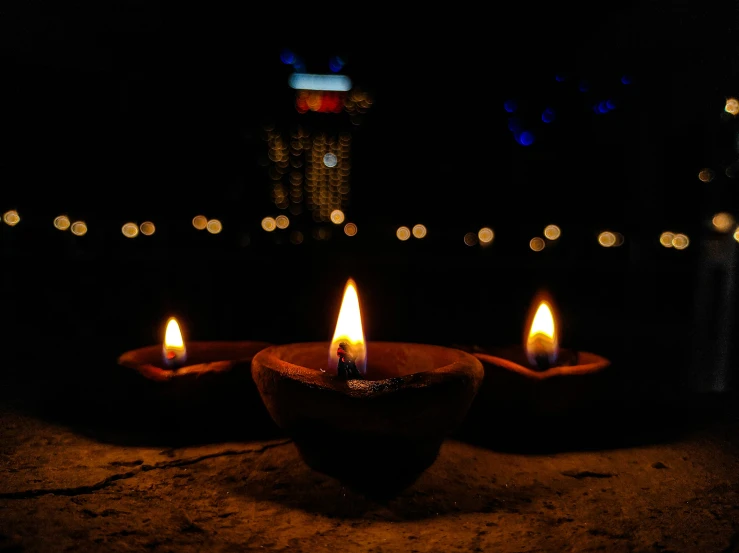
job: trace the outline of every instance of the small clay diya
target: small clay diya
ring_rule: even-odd
[[[564,418],[574,415],[592,417],[596,415],[595,405],[602,400],[608,382],[604,371],[612,364],[609,359],[593,353],[559,347],[559,333],[555,320],[553,303],[547,294],[540,293],[533,304],[524,344],[492,349],[474,348],[471,353],[482,362],[485,373],[485,380],[471,410],[467,427],[477,426],[484,432],[509,431],[514,437],[523,427],[522,440],[533,439],[537,429],[541,431],[541,435],[551,437],[552,430],[558,430]]]
[[[252,360],[252,375],[266,408],[278,426],[293,438],[304,460],[315,469],[378,490],[377,486],[406,486],[433,463],[443,441],[463,420],[482,382],[484,374],[482,364],[475,356],[457,349],[434,345],[393,342],[367,342],[367,367],[361,378],[342,378],[333,371],[326,371],[331,344],[327,342],[306,342],[271,346],[257,353]]]
[[[159,345],[153,345],[125,352],[118,359],[118,365],[126,370],[117,383],[121,389],[125,389],[127,399],[141,417],[153,426],[156,421],[169,425],[174,423],[185,432],[194,430],[193,425],[204,428],[210,425],[211,433],[216,431],[212,424],[214,420],[220,420],[217,426],[222,428],[229,424],[252,426],[265,421],[274,428],[273,424],[262,403],[251,376],[251,362],[254,354],[272,344],[260,341],[190,341],[175,348]]]
[[[604,381],[601,373],[612,364],[608,359],[590,352],[561,349],[558,355],[558,362],[543,370],[530,364],[524,346],[509,346],[511,347],[477,351],[473,354],[481,361],[485,372],[485,382],[478,397],[478,401],[496,409],[535,416],[548,415],[563,415],[578,410],[586,409],[599,399]]]

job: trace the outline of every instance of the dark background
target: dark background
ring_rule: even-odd
[[[697,389],[727,390],[732,372],[734,240],[710,231],[711,216],[718,211],[736,212],[736,197],[737,122],[723,110],[726,98],[738,94],[736,8],[731,2],[671,1],[567,6],[554,3],[477,6],[454,5],[381,11],[341,5],[243,8],[158,2],[6,2],[2,7],[0,113],[0,210],[17,209],[22,219],[16,227],[0,226],[4,359],[45,378],[59,360],[102,371],[123,351],[160,342],[166,317],[177,315],[189,340],[264,340],[277,343],[330,339],[347,277],[357,280],[367,339],[492,346],[520,343],[526,314],[535,292],[547,288],[559,307],[563,346],[605,354],[637,388],[662,390],[682,383]],[[360,228],[352,239],[335,229],[330,240],[313,240],[311,219],[292,216],[289,230],[267,234],[259,226],[264,216],[277,214],[265,176],[263,124],[331,130],[349,128],[346,114],[298,114],[280,55],[287,48],[301,56],[309,73],[327,73],[329,56],[340,55],[354,84],[370,92],[375,102],[359,127],[353,128],[350,219]],[[508,128],[507,100],[517,101],[516,115],[537,139],[531,146],[520,146]],[[78,238],[52,228],[52,218],[62,213],[88,222],[89,234]],[[562,239],[536,254],[527,245],[550,222],[562,227]],[[225,228],[219,236],[195,231],[190,222],[198,212],[221,219]],[[152,219],[158,230],[152,237],[124,238],[121,224]],[[486,225],[497,233],[490,248],[465,246],[463,236]],[[684,251],[660,247],[659,234],[666,230],[686,233],[692,242]],[[426,224],[428,237],[401,242],[394,235],[399,225]],[[602,230],[620,231],[626,239],[620,248],[601,248],[595,239]],[[545,106],[554,108],[557,118],[547,126],[539,117]],[[718,176],[708,184],[697,179],[702,168],[712,168]],[[611,99],[617,109],[600,115],[592,107]],[[290,244],[288,232],[303,230],[303,244]]]

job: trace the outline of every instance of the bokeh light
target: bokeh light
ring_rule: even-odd
[[[604,231],[599,234],[597,241],[600,245],[604,247],[609,248],[615,245],[617,241],[616,237],[614,233],[610,231]]]
[[[69,218],[65,215],[59,215],[54,220],[54,227],[60,230],[65,231],[69,229],[71,225]]]
[[[198,215],[194,217],[192,221],[192,225],[198,230],[204,230],[207,226],[208,221],[206,217],[202,215]]]
[[[140,226],[140,232],[146,236],[150,236],[154,234],[156,230],[156,228],[152,221],[144,221]]]
[[[504,108],[506,112],[511,113],[515,112],[517,108],[517,103],[516,101],[511,99],[504,102]]]
[[[481,244],[486,245],[491,243],[494,239],[494,232],[491,228],[487,227],[483,227],[478,231],[477,238]]]
[[[734,230],[733,237],[734,237],[735,241],[739,242],[739,227],[738,227]]]
[[[674,236],[672,240],[672,245],[675,249],[679,250],[683,250],[689,246],[689,239],[686,234],[679,233]]]
[[[730,232],[735,225],[735,219],[730,213],[726,212],[721,212],[713,215],[712,222],[713,228],[717,231],[721,233],[726,233]]]
[[[536,252],[540,252],[544,249],[546,245],[544,240],[539,237],[535,237],[530,240],[529,245],[530,249]]]
[[[122,227],[122,233],[125,237],[130,238],[135,238],[139,233],[139,229],[136,224],[132,222],[127,222]]]
[[[556,225],[553,224],[546,226],[543,232],[544,236],[549,240],[553,241],[559,239],[561,235],[561,229]]]
[[[3,220],[7,225],[12,226],[17,225],[20,221],[20,217],[16,210],[10,210],[5,212],[3,216]]]
[[[88,227],[84,221],[75,221],[71,226],[71,231],[74,235],[79,236],[84,236],[88,231]]]
[[[667,248],[673,247],[673,241],[675,234],[669,231],[664,231],[660,236],[659,240],[661,245]]]
[[[339,209],[334,209],[330,214],[330,219],[334,224],[338,225],[344,222],[345,218],[343,211]]]
[[[475,233],[469,232],[465,234],[464,239],[464,243],[468,246],[473,246],[477,244],[478,242],[478,237]]]
[[[219,234],[222,230],[222,223],[217,219],[209,219],[206,227],[209,233],[214,234]]]
[[[344,231],[346,235],[351,237],[356,235],[358,230],[356,224],[352,223],[347,223],[344,227]]]
[[[702,182],[707,182],[705,183],[712,181],[714,177],[714,172],[713,170],[708,168],[704,168],[699,172],[698,177]]]
[[[304,236],[302,232],[296,230],[291,233],[290,238],[290,242],[295,245],[302,244],[304,240]]]
[[[724,110],[732,115],[736,116],[739,112],[739,101],[735,98],[727,98],[725,105]]]
[[[404,226],[402,226],[397,229],[396,234],[397,238],[402,241],[405,241],[409,239],[411,235],[411,232],[409,228]]]
[[[412,233],[414,237],[420,239],[425,237],[427,233],[427,229],[424,225],[420,224],[416,224],[412,229]]]
[[[275,218],[269,216],[262,219],[261,224],[262,227],[265,231],[270,232],[274,231],[277,227],[276,221]]]
[[[290,222],[288,217],[284,215],[280,215],[275,218],[275,224],[277,228],[281,229],[285,229],[289,226]]]

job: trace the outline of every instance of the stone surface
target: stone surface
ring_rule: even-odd
[[[162,552],[217,551],[469,552],[670,552],[720,553],[739,550],[739,462],[736,417],[724,417],[707,425],[697,425],[665,443],[536,454],[497,450],[458,439],[447,439],[436,462],[406,489],[389,499],[375,500],[307,466],[288,437],[170,447],[163,435],[161,445],[119,445],[78,429],[7,408],[0,415],[0,552],[80,551],[151,551]]]

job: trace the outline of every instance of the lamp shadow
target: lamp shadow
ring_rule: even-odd
[[[727,394],[699,394],[684,392],[660,397],[653,393],[631,398],[627,403],[612,399],[603,399],[585,409],[579,409],[557,414],[524,413],[487,406],[474,405],[467,417],[451,436],[470,444],[501,452],[528,454],[551,454],[555,453],[615,449],[670,443],[710,426],[724,419],[731,403]]]
[[[66,426],[76,432],[100,442],[124,446],[157,447],[184,447],[231,441],[243,442],[284,437],[266,410],[252,379],[249,364],[242,364],[225,374],[219,374],[216,380],[203,379],[194,387],[180,388],[170,382],[155,382],[147,379],[135,371],[118,365],[113,361],[92,363],[84,360],[71,361],[59,358],[52,360],[37,359],[32,365],[47,364],[43,374],[35,375],[22,366],[4,375],[4,392],[0,400],[20,411],[40,419]],[[92,355],[90,359],[106,359]]]
[[[411,483],[390,493],[388,488],[379,491],[371,486],[359,486],[317,471],[304,462],[297,447],[273,448],[262,456],[261,464],[247,476],[223,481],[229,495],[246,497],[250,500],[277,502],[286,507],[342,520],[363,520],[379,518],[392,521],[406,521],[430,519],[449,514],[482,513],[519,513],[529,508],[539,494],[550,493],[543,487],[519,486],[514,488],[497,483],[494,475],[483,479],[472,473],[460,474],[455,453],[445,453],[444,448],[434,463]],[[387,473],[375,477],[372,481],[393,476]]]

